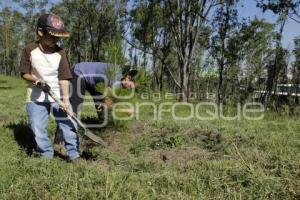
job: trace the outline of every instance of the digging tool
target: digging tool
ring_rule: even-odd
[[[68,110],[65,110],[63,109],[67,114],[70,117],[76,122],[78,126],[82,127],[84,130],[84,135],[88,138],[97,143],[106,147],[108,146],[106,142],[101,138],[98,136],[94,134],[89,130],[85,127],[85,126],[75,115],[75,114]],[[61,108],[63,107],[63,103],[55,94],[51,89],[49,85],[47,83],[43,82],[38,82],[37,85],[38,86],[46,93],[50,95],[55,101],[56,102],[58,103]]]

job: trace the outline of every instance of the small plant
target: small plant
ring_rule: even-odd
[[[177,134],[179,135],[172,136],[168,138],[163,137],[158,139],[158,140],[153,141],[150,145],[150,148],[154,150],[163,149],[169,149],[176,148],[182,146],[187,142],[186,138],[181,135]]]

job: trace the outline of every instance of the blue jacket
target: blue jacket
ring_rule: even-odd
[[[75,64],[74,69],[74,73],[80,77],[84,78],[85,82],[91,86],[95,86],[98,82],[103,82],[108,86],[118,86],[118,84],[121,80],[122,76],[120,67],[116,65],[107,63],[99,62],[83,62]],[[115,83],[118,82],[117,84]]]

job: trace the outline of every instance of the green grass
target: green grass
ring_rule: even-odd
[[[126,127],[117,127],[111,126],[103,130],[92,130],[111,144],[108,148],[90,145],[86,141],[80,146],[83,158],[77,163],[68,163],[63,159],[57,156],[52,160],[47,160],[35,156],[30,131],[27,126],[25,107],[25,83],[18,78],[0,76],[0,199],[171,199],[300,199],[300,116],[279,116],[269,112],[265,114],[265,119],[258,121],[250,121],[244,120],[226,121],[222,120],[202,121],[195,119],[187,121],[175,121],[170,119],[168,113],[164,113],[164,121],[156,121],[151,119],[152,111],[148,108],[143,109],[141,119],[129,122]],[[91,122],[96,115],[92,106],[84,109],[83,117]],[[48,128],[50,136],[53,138],[55,127],[54,119],[50,119]],[[182,108],[178,113],[183,115],[188,112]]]

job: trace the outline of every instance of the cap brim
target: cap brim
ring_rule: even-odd
[[[55,37],[69,37],[70,35],[70,33],[64,30],[60,30],[46,29],[49,34]]]

